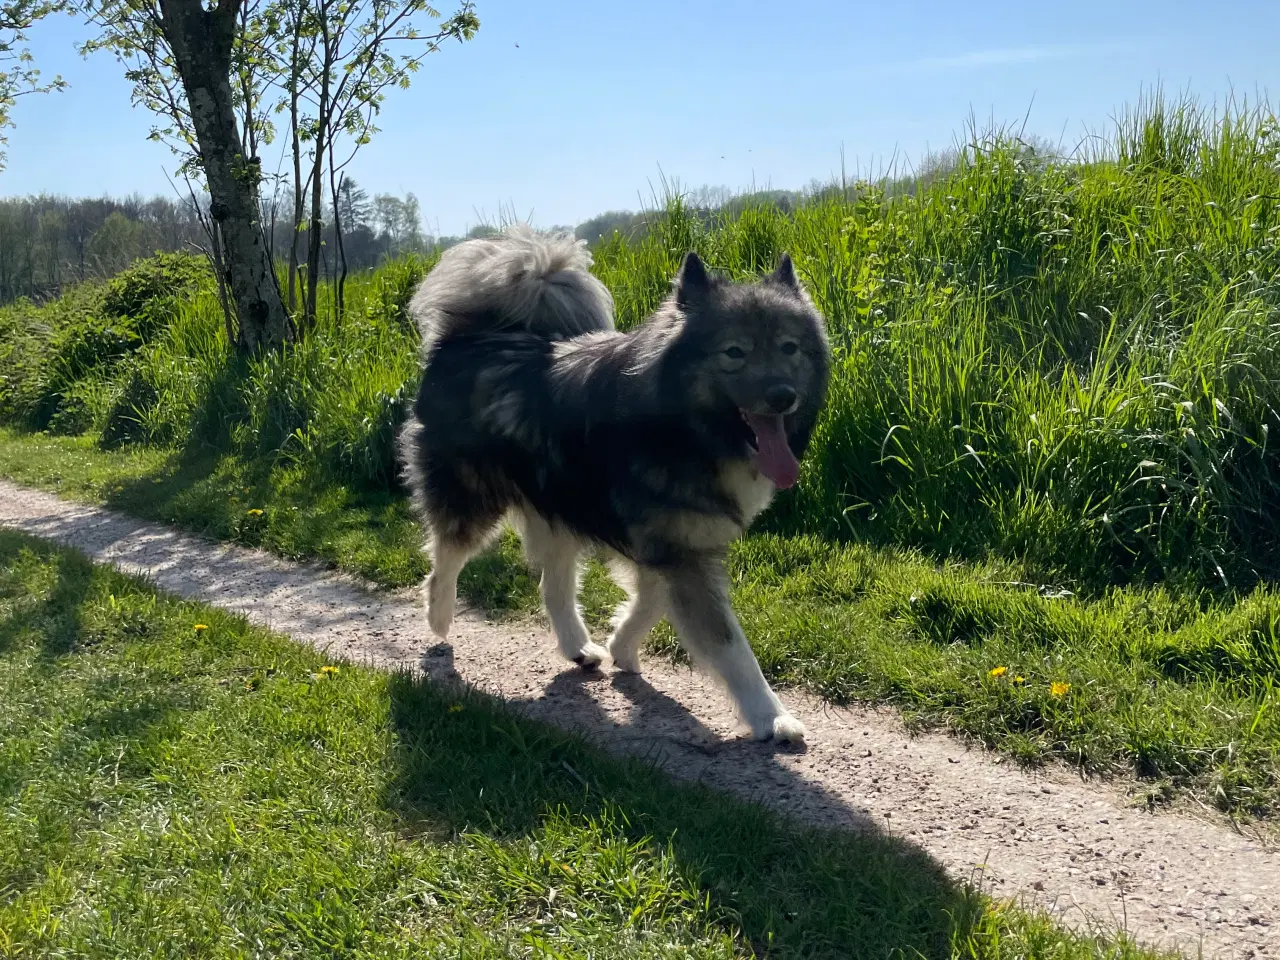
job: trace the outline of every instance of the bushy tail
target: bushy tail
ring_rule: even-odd
[[[542,235],[520,224],[494,237],[466,241],[447,250],[416,292],[408,308],[421,329],[424,352],[445,338],[506,330],[521,330],[558,340],[592,331],[613,330],[613,300],[606,287],[588,271],[593,260],[584,243],[568,235]]]

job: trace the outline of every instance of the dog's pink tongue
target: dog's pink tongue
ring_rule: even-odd
[[[788,445],[783,419],[780,415],[768,416],[745,414],[746,420],[756,436],[758,450],[756,460],[758,469],[780,489],[790,488],[796,483],[799,473],[799,464]]]

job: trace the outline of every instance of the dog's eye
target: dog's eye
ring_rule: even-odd
[[[723,351],[726,357],[733,360],[740,360],[745,358],[746,353],[741,347],[735,346],[730,346]]]
[[[798,345],[794,342],[788,342],[783,343],[780,350],[786,355],[792,355],[796,353],[798,349]]]

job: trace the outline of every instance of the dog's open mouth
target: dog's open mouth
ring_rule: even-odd
[[[799,464],[788,445],[783,416],[752,414],[740,410],[743,419],[753,433],[752,444],[756,451],[755,461],[759,471],[780,489],[788,489],[796,483],[799,473]]]

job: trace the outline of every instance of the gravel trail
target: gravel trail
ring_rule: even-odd
[[[1084,782],[1058,767],[1032,774],[946,734],[908,735],[891,709],[836,708],[794,691],[783,691],[784,700],[809,729],[810,743],[804,753],[736,739],[725,702],[713,686],[688,669],[650,659],[642,677],[583,672],[559,660],[548,632],[534,623],[496,625],[464,610],[446,644],[430,635],[416,591],[378,593],[343,575],[280,560],[263,552],[208,541],[108,511],[0,481],[0,524],[69,545],[127,572],[146,574],[163,590],[218,606],[340,657],[381,667],[410,666],[441,680],[460,680],[503,698],[529,715],[583,735],[612,752],[655,755],[672,775],[727,791],[813,825],[890,831],[919,845],[958,878],[981,872],[983,885],[998,897],[1023,897],[1046,906],[1069,924],[1125,928],[1145,943],[1212,957],[1280,958],[1280,851],[1213,818],[1133,809],[1114,785]]]

